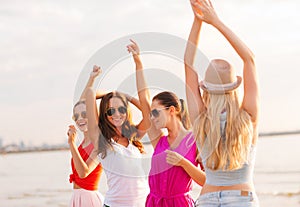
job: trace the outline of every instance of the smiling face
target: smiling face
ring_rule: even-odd
[[[166,127],[166,123],[167,123],[169,117],[168,108],[167,108],[163,105],[157,100],[153,100],[151,106],[151,119],[153,123],[154,124],[156,129],[161,129]]]
[[[86,116],[86,105],[84,103],[80,103],[74,107],[73,114],[73,118],[76,124],[80,131],[85,132],[88,130],[88,125],[87,127],[88,121],[88,120]]]
[[[106,111],[107,118],[111,124],[118,128],[121,128],[123,124],[126,120],[127,114],[127,110],[124,104],[120,98],[116,97],[112,97],[109,101],[109,107]]]

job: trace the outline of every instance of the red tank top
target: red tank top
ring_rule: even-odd
[[[100,179],[100,178],[102,171],[102,167],[99,163],[97,166],[88,176],[84,178],[80,178],[75,168],[75,166],[72,158],[71,161],[71,165],[73,174],[70,174],[69,178],[69,182],[71,183],[74,182],[79,186],[84,189],[89,190],[97,190]],[[78,148],[80,154],[84,161],[86,161],[89,157],[94,148],[93,144],[91,142],[87,147],[83,148],[82,146],[82,142]]]

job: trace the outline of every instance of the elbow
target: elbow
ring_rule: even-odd
[[[95,93],[93,88],[92,87],[88,87],[86,90],[86,96],[95,96]]]
[[[193,66],[193,62],[190,57],[186,54],[184,56],[184,63],[185,67],[192,67]]]
[[[251,50],[249,54],[244,60],[244,62],[247,62],[253,64],[251,65],[255,65],[255,56],[253,52],[252,54]]]
[[[188,60],[188,57],[186,52],[185,51],[184,58],[184,64],[186,64]]]
[[[86,178],[87,177],[89,173],[85,171],[83,172],[78,172],[78,176],[81,178]]]

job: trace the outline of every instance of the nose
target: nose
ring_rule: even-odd
[[[116,112],[112,115],[114,116],[118,116],[123,115],[117,110],[114,111]]]
[[[116,112],[114,114],[115,116],[119,116],[120,114],[120,113],[117,109]]]
[[[156,117],[151,114],[150,115],[150,119],[153,120],[157,118],[158,117]]]

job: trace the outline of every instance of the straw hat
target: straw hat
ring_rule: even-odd
[[[206,71],[204,80],[200,82],[200,86],[203,90],[213,94],[223,94],[234,90],[238,88],[242,81],[242,77],[236,75],[234,68],[226,61],[221,59],[215,59],[210,62],[210,63]]]

